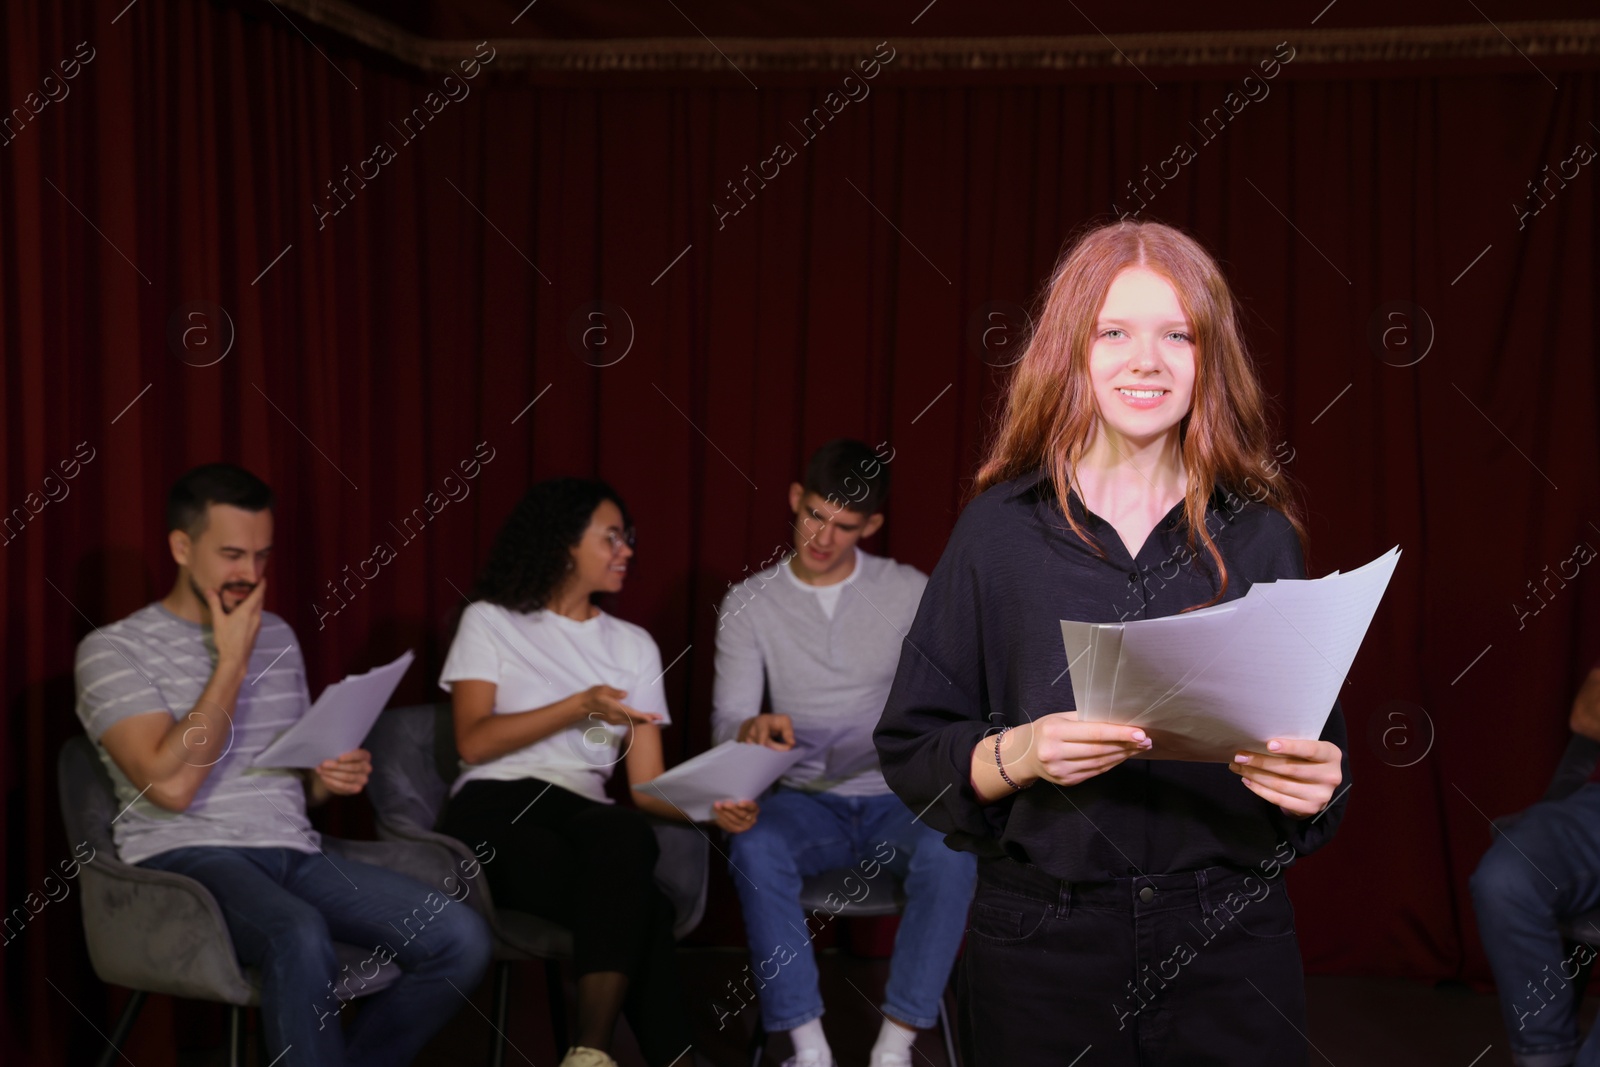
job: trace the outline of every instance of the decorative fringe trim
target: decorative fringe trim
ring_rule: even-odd
[[[1600,56],[1600,20],[1576,20],[1347,29],[1299,29],[1125,34],[1110,40],[1103,36],[954,38],[892,37],[894,72],[1062,71],[1125,68],[1138,71],[1184,67],[1253,66],[1284,40],[1295,48],[1294,65],[1461,61]],[[634,39],[492,39],[495,70],[597,74],[637,72],[715,74],[847,71],[880,43],[866,38],[722,38],[714,46],[702,37]],[[426,39],[342,0],[277,0],[278,5],[367,47],[424,71],[447,71],[473,55],[478,42]]]

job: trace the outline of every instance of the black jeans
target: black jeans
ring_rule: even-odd
[[[671,1064],[693,1041],[676,964],[673,907],[656,884],[653,872],[659,853],[654,831],[638,810],[596,802],[537,778],[508,781],[469,781],[447,805],[439,829],[473,847],[486,841],[495,851],[483,866],[496,906],[532,913],[563,925],[572,932],[576,973],[619,971],[630,976],[623,1011],[649,1064]]]
[[[1030,865],[1007,859],[981,860],[958,987],[962,1019],[963,1058],[968,1067],[1066,1067],[1092,1045],[1083,1067],[1149,1067],[1169,1064],[1184,1067],[1302,1067],[1307,1061],[1304,984],[1292,910],[1282,878],[1218,867],[1094,883],[1066,883]]]

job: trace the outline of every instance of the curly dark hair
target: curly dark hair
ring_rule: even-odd
[[[600,503],[610,499],[621,511],[625,528],[633,526],[630,514],[620,496],[608,483],[599,480],[564,477],[545,480],[532,485],[513,509],[500,530],[469,598],[496,604],[513,611],[528,612],[542,609],[569,570],[571,559],[568,551],[580,541]]]

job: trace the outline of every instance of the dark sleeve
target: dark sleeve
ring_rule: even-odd
[[[1272,804],[1271,815],[1280,832],[1280,839],[1287,841],[1300,856],[1308,854],[1328,843],[1342,819],[1348,802],[1352,779],[1346,726],[1340,702],[1336,699],[1319,739],[1335,744],[1341,751],[1341,780],[1330,803],[1320,814],[1297,820]],[[1283,579],[1302,579],[1307,576],[1299,540],[1292,527],[1279,513],[1273,512],[1275,534],[1272,539],[1270,568],[1264,580]]]
[[[895,678],[874,737],[884,777],[891,788],[925,823],[951,836],[950,844],[959,847],[966,839],[998,837],[998,827],[971,788],[970,771],[972,749],[990,729],[983,672],[982,619],[984,589],[976,570],[973,544],[981,542],[980,500],[965,509],[928,581],[903,647]]]

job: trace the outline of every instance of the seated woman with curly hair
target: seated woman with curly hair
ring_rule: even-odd
[[[614,805],[605,792],[613,767],[623,762],[637,809],[669,818],[685,817],[668,803],[637,792],[637,787],[664,772],[660,727],[669,723],[659,650],[646,630],[599,609],[594,599],[621,589],[634,549],[633,525],[617,493],[604,482],[563,477],[538,483],[517,504],[497,538],[454,638],[439,684],[452,696],[456,743],[463,763],[439,828],[469,843],[489,842],[499,859],[484,868],[497,903],[555,921],[571,930],[578,981],[578,1034],[561,1067],[616,1067],[609,1053],[616,1018],[625,1013],[649,1065],[683,1064],[693,1040],[675,963],[674,909],[653,880],[658,851],[652,828],[640,811]],[[743,830],[755,820],[755,805],[748,802],[718,802],[715,821],[729,831]]]

